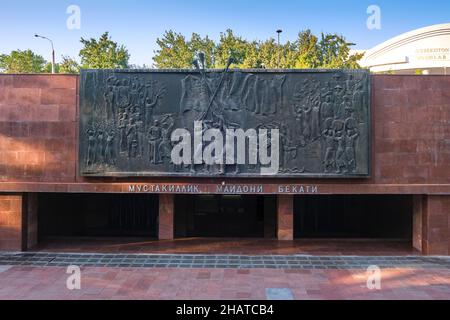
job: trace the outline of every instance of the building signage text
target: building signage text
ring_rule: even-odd
[[[138,184],[134,185],[128,185],[128,193],[151,193],[162,194],[166,193],[181,194],[318,194],[319,192],[318,186],[310,185],[273,185],[251,184],[170,184]]]

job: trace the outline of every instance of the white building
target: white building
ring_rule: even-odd
[[[377,46],[372,49],[365,51],[364,58],[359,62],[362,67],[369,68],[372,72],[377,73],[412,74],[450,74],[450,23],[435,25],[419,29],[400,35]]]

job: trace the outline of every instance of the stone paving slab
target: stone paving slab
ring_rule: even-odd
[[[282,301],[290,300],[294,300],[294,297],[291,289],[287,288],[267,288],[266,290],[266,294],[267,300],[284,300]]]
[[[61,267],[72,265],[98,267],[169,268],[221,268],[254,269],[258,268],[269,269],[335,269],[339,270],[356,269],[366,269],[370,266],[375,265],[381,268],[404,268],[431,269],[435,268],[450,269],[450,257],[398,256],[339,256],[277,255],[252,256],[242,255],[192,255],[170,254],[166,255],[136,254],[100,254],[31,252],[29,253],[0,253],[0,265],[43,266],[52,266]]]
[[[4,272],[10,269],[12,266],[0,265],[0,273]]]
[[[94,267],[85,266],[81,268],[81,288],[77,290],[68,290],[67,281],[71,275],[67,273],[67,267],[41,266],[21,266],[15,265],[0,274],[0,300],[6,299],[11,300],[21,299],[42,300],[121,300],[125,299],[134,300],[138,299],[165,300],[169,299],[186,300],[243,300],[286,299],[307,300],[330,299],[330,300],[353,299],[424,300],[450,300],[450,270],[446,268],[423,269],[399,268],[381,269],[381,287],[379,291],[367,287],[368,271],[359,269],[337,270],[263,269],[259,268],[247,269],[164,268]]]

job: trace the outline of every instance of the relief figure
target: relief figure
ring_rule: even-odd
[[[344,129],[344,123],[341,121],[335,121],[334,123],[335,135],[335,139],[337,143],[336,158],[335,163],[336,169],[336,173],[341,173],[345,172],[347,164],[346,157]]]
[[[139,151],[139,140],[138,125],[135,118],[131,118],[130,120],[130,124],[127,130],[127,137],[128,153],[128,157],[131,158],[135,158],[139,156],[140,156]]]
[[[104,163],[104,143],[105,141],[104,132],[102,129],[98,129],[97,132],[97,137],[96,156],[96,162],[99,163]]]
[[[161,158],[159,150],[160,148],[160,143],[162,139],[162,129],[161,129],[159,120],[155,120],[153,125],[150,128],[148,133],[149,151],[149,159],[150,163],[155,164],[155,165],[160,163],[161,162]]]
[[[352,123],[354,119],[348,119],[345,126],[346,128],[346,139],[345,143],[346,147],[345,152],[346,153],[347,167],[349,172],[355,173],[357,169],[356,154],[356,150],[355,146],[356,144],[356,140],[359,136],[358,130],[356,128]]]
[[[114,146],[115,133],[114,129],[110,129],[107,133],[106,141],[105,156],[106,164],[111,165],[115,165],[115,144]]]
[[[331,172],[335,168],[335,164],[336,144],[334,131],[332,127],[333,127],[333,118],[329,118],[325,120],[325,129],[323,132],[323,134],[325,145],[324,165],[324,172],[327,173]]]
[[[89,166],[93,165],[95,162],[96,142],[96,133],[94,129],[91,128],[87,130],[88,144],[87,154],[86,161],[86,165]]]
[[[314,141],[315,140],[320,137],[321,132],[320,127],[320,97],[316,97],[313,102],[313,105],[311,113],[311,137]]]

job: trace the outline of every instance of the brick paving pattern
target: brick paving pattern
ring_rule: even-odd
[[[290,270],[266,269],[219,269],[134,268],[81,267],[81,290],[70,291],[66,287],[66,282],[69,276],[65,267],[48,267],[14,266],[0,274],[0,299],[68,299],[72,300],[125,299],[209,299],[216,300],[227,299],[264,300],[270,298],[267,294],[270,288],[283,288],[285,292],[291,292],[294,299],[415,299],[446,300],[450,299],[450,269],[438,268],[434,269],[394,268],[382,269],[382,290],[368,290],[367,285],[367,274],[365,270],[334,270],[312,269],[307,270],[297,269]]]

